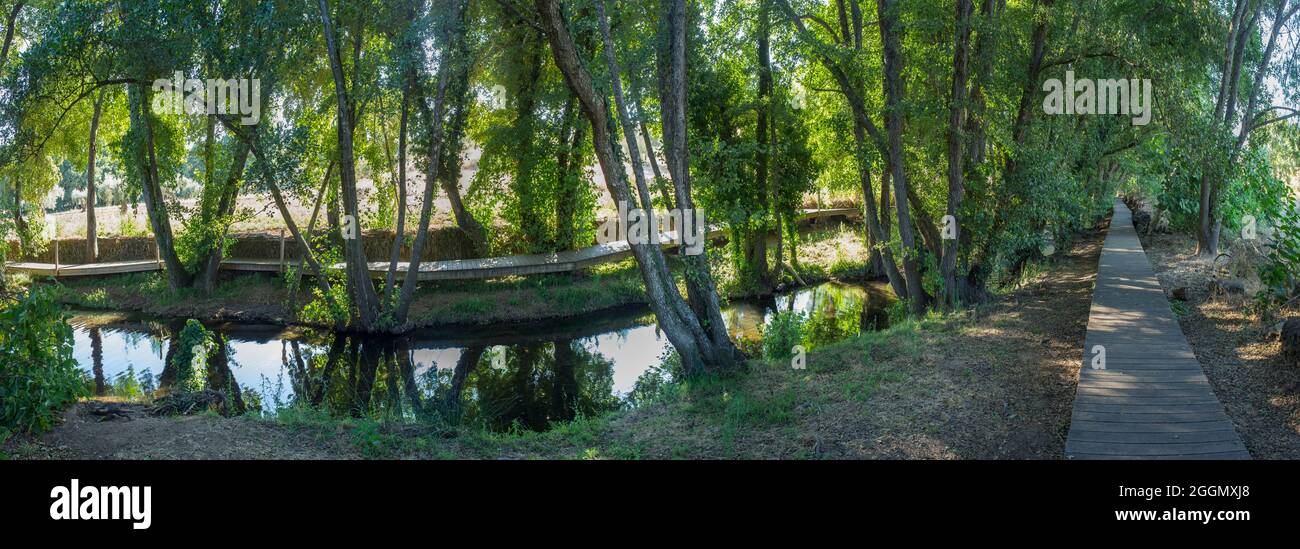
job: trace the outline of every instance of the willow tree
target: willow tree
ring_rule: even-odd
[[[695,295],[705,300],[701,305],[712,310],[701,315],[683,300],[676,288],[658,243],[634,243],[630,246],[660,327],[677,351],[687,372],[696,373],[728,366],[737,358],[737,351],[726,335],[717,307],[716,294],[706,270],[697,270],[695,280],[688,274],[688,290],[713,295]],[[607,90],[601,91],[578,55],[573,37],[556,0],[536,0],[535,4],[556,63],[571,91],[576,95],[591,126],[595,152],[611,196],[617,201],[652,209],[648,189],[640,179],[635,195],[629,188],[621,159],[619,140],[614,128],[614,116],[606,98]],[[660,72],[668,77],[660,85],[667,92],[661,99],[665,112],[665,134],[674,138],[666,145],[679,208],[692,208],[686,164],[685,140],[686,38],[685,2],[670,0],[666,3],[667,15],[663,20],[668,27],[665,65],[670,69]],[[617,102],[626,105],[618,88],[614,92]],[[616,72],[611,72],[611,79],[620,78]]]

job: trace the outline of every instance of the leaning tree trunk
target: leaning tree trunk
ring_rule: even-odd
[[[692,212],[696,209],[691,195],[687,127],[687,15],[685,0],[665,1],[664,19],[668,24],[666,40],[662,40],[659,60],[661,117],[665,144],[664,150],[675,193],[677,207],[684,212]],[[707,253],[686,256],[683,246],[680,250],[687,271],[685,279],[690,306],[698,320],[703,323],[712,344],[716,349],[720,364],[729,365],[740,353],[729,339],[720,311],[720,302],[707,260]],[[701,245],[706,250],[708,242],[705,237]],[[701,230],[707,233],[707,226]]]
[[[337,123],[338,159],[345,224],[355,229],[350,236],[345,234],[344,245],[345,270],[352,299],[355,327],[362,331],[374,331],[379,328],[380,303],[378,295],[372,282],[361,236],[354,147],[353,104],[348,91],[333,27],[326,0],[319,0],[322,24],[334,84],[337,107]]]
[[[631,86],[635,92],[632,98],[633,104],[637,114],[638,123],[646,149],[645,154],[652,171],[656,188],[660,194],[665,208],[670,209],[674,208],[674,204],[669,183],[663,173],[658,160],[649,126],[646,120],[644,105],[640,98],[641,89],[636,81],[632,81]]]
[[[390,306],[396,279],[397,266],[400,260],[401,245],[405,234],[407,199],[406,177],[407,171],[407,138],[410,103],[410,81],[402,87],[398,137],[398,165],[396,177],[398,195],[397,212],[394,235],[390,251],[390,261],[386,276],[382,303],[385,307]]]
[[[880,204],[880,216],[875,213],[875,198],[871,186],[869,164],[866,158],[867,145],[872,145],[880,151],[882,157],[889,159],[889,148],[883,135],[867,115],[866,104],[861,88],[837,60],[826,54],[820,54],[819,59],[838,84],[852,112],[858,169],[864,196],[864,207],[868,229],[874,242],[887,242],[891,239],[890,221],[888,208],[890,203],[888,182],[890,177],[888,168],[884,171]],[[835,47],[823,43],[812,35],[805,24],[804,19],[794,11],[788,0],[775,0],[797,32],[799,38],[819,52]],[[908,299],[908,290],[891,252],[887,246],[880,254],[881,261],[892,288],[899,299]]]
[[[610,192],[615,201],[633,204],[635,200],[628,187],[625,174],[615,149],[617,140],[610,126],[612,117],[604,95],[597,92],[591,76],[582,64],[571,36],[555,0],[535,0],[548,41],[554,54],[555,61],[572,93],[579,98],[582,108],[592,127],[592,140],[598,161]],[[659,322],[659,326],[677,351],[687,372],[694,374],[732,362],[733,356],[722,352],[706,334],[700,322],[682,300],[667,272],[662,252],[658,243],[629,243],[645,285],[649,303]],[[689,205],[678,203],[683,209]]]
[[[235,145],[235,153],[225,181],[221,188],[217,203],[208,222],[217,224],[218,228],[217,234],[211,243],[204,264],[195,285],[203,293],[210,294],[215,288],[224,254],[224,245],[229,227],[230,218],[236,212],[238,193],[250,153],[248,144],[239,140]]]
[[[130,105],[132,128],[142,133],[141,142],[135,146],[144,148],[141,166],[142,196],[160,255],[165,265],[171,288],[176,289],[190,286],[193,277],[184,267],[175,250],[173,233],[160,181],[151,120],[152,116],[149,110],[151,104],[150,89],[141,84],[131,85],[128,92]]]
[[[311,235],[302,232],[294,220],[272,171],[271,160],[262,149],[257,140],[256,135],[251,135],[232,118],[224,116],[219,118],[228,131],[245,144],[256,160],[264,186],[268,189],[285,224],[314,276],[317,286],[331,311],[339,311],[341,308],[334,298],[332,288],[325,274],[325,268],[316,257],[307,238]],[[342,323],[336,323],[336,328],[343,328]],[[325,183],[329,181],[328,170]],[[311,223],[315,222],[315,211]]]
[[[455,44],[460,61],[455,66],[455,73],[451,77],[446,100],[449,113],[443,146],[440,185],[450,204],[451,210],[458,227],[469,240],[476,256],[485,256],[489,254],[487,232],[483,224],[477,220],[463,203],[460,187],[461,165],[467,122],[471,108],[469,87],[470,73],[473,65],[472,52],[464,39]],[[462,26],[465,20],[462,9]]]
[[[417,233],[412,247],[410,261],[397,303],[393,311],[393,321],[397,327],[405,326],[418,281],[418,277],[432,213],[432,207],[435,185],[439,179],[444,140],[444,119],[449,81],[453,72],[462,64],[470,62],[460,52],[464,52],[463,44],[465,39],[465,5],[459,0],[451,2],[453,12],[449,20],[457,22],[448,36],[449,45],[439,66],[432,111],[422,96],[418,98],[417,105],[430,130],[428,161],[423,199]]]

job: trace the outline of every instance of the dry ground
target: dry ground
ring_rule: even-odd
[[[1250,298],[1240,294],[1227,294],[1209,291],[1207,284],[1211,277],[1224,274],[1195,255],[1195,240],[1194,236],[1156,234],[1149,238],[1144,236],[1143,242],[1157,275],[1168,295],[1176,287],[1189,287],[1189,298],[1179,316],[1180,324],[1214,389],[1236,426],[1252,456],[1258,459],[1300,459],[1300,371],[1283,365],[1280,355],[1280,343],[1269,325],[1262,324],[1252,310]],[[1294,308],[1283,313],[1283,317],[1300,315],[1300,310]]]
[[[100,421],[99,417],[87,413],[88,405],[82,402],[64,413],[63,423],[55,430],[40,438],[15,440],[8,445],[7,452],[24,459],[344,459],[358,456],[356,450],[341,437],[321,437],[299,430],[287,429],[273,423],[247,418],[224,418],[208,414],[182,417],[150,417],[142,413],[133,414],[130,420]]]
[[[649,458],[726,458],[1057,459],[1062,455],[1082,358],[1082,346],[1103,233],[1090,234],[1047,271],[1017,291],[973,312],[896,327],[882,333],[868,334],[809,354],[807,371],[794,371],[786,364],[752,364],[749,374],[699,389],[679,403],[649,407],[617,419],[610,430],[622,434],[616,447],[633,449],[632,455]]]
[[[250,215],[231,226],[231,233],[256,233],[277,234],[284,226],[281,216],[269,195],[243,195],[238,198],[238,210]],[[97,231],[100,237],[151,234],[144,206],[140,204],[135,207],[107,206],[96,208]],[[86,232],[86,214],[83,208],[52,214],[60,236],[84,236]],[[412,165],[408,174],[408,219],[418,219],[424,188],[424,172]],[[462,196],[468,198],[470,184],[478,169],[482,150],[474,145],[466,150],[461,168],[460,183]],[[823,193],[804,197],[804,207],[847,207],[853,205],[853,193]],[[592,184],[598,196],[597,202],[603,213],[598,218],[616,210],[598,166],[594,164],[586,168],[592,176]],[[290,213],[300,226],[305,226],[313,211],[314,197],[301,198],[290,195],[286,199]],[[450,202],[440,191],[433,205],[432,228],[456,226],[450,211]],[[369,197],[375,192],[375,180],[362,174],[358,182],[358,188],[363,206],[370,203]],[[171,212],[173,225],[178,231],[185,220],[182,212]],[[196,199],[180,200],[182,206],[192,208],[197,203]],[[386,175],[380,184],[390,184],[391,177]],[[631,172],[630,164],[625,168]]]

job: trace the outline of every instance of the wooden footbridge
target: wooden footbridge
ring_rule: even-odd
[[[1082,367],[1065,450],[1066,459],[1247,459],[1251,458],[1185,338],[1138,239],[1128,208],[1118,200],[1100,258],[1096,285],[1087,328]]]
[[[419,264],[418,281],[483,279],[511,276],[579,271],[599,264],[619,261],[631,255],[631,247],[625,240],[573,250],[551,253],[425,262]],[[11,272],[60,278],[113,275],[164,270],[161,259],[58,265],[56,252],[56,263],[6,262],[6,269]],[[282,238],[280,259],[225,259],[221,265],[221,270],[249,272],[284,272],[288,267],[299,268],[299,262],[285,259],[285,242]],[[801,222],[827,218],[854,216],[861,213],[858,208],[804,209],[797,219]],[[389,262],[369,262],[370,275],[377,279],[386,278]],[[660,233],[661,245],[667,250],[678,244],[673,232]],[[724,228],[715,225],[710,227],[706,237],[712,240],[726,235]],[[400,262],[397,269],[399,274],[404,276],[410,263]],[[343,264],[338,264],[330,268],[342,270]]]

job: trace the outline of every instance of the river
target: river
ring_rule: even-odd
[[[223,353],[207,364],[209,383],[233,396],[240,407],[270,415],[292,406],[307,406],[333,415],[415,421],[435,416],[442,420],[475,422],[495,431],[547,429],[554,423],[597,414],[636,403],[652,385],[671,379],[671,347],[645,308],[632,308],[568,320],[447,329],[423,329],[396,337],[357,337],[298,327],[228,323],[208,323]],[[175,373],[164,367],[182,323],[133,314],[78,312],[73,315],[76,361],[93,377],[96,393],[137,400],[170,383]],[[723,312],[733,339],[761,340],[761,326],[779,310],[806,314],[805,343],[812,348],[885,325],[885,308],[894,298],[887,285],[828,282],[759,300],[735,300]]]

